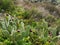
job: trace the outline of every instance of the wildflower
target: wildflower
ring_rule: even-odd
[[[52,32],[48,31],[50,32],[48,32],[50,37],[52,37]]]
[[[30,31],[31,32],[32,32],[31,28]]]
[[[17,30],[17,32],[20,32],[20,30]]]

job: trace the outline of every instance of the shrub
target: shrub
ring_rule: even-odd
[[[56,27],[52,28],[54,27],[50,27],[49,29],[48,24],[45,20],[46,19],[41,19],[40,22],[32,22],[32,24],[27,24],[29,25],[24,24],[24,21],[23,23],[24,20],[21,20],[15,17],[14,16],[12,20],[11,16],[8,16],[6,19],[6,17],[0,21],[0,28],[3,30],[0,30],[0,35],[1,41],[0,39],[1,44],[3,44],[10,45],[8,44],[13,45],[51,45],[49,44],[54,45],[55,45],[56,40],[57,42],[58,37],[56,35],[56,29],[57,31]]]
[[[11,0],[0,0],[0,9],[6,10],[10,8],[11,8],[12,4],[13,6],[13,1]]]

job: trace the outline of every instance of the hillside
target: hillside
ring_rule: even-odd
[[[60,45],[60,5],[59,2],[60,4],[59,0],[1,0],[0,3],[0,45]]]

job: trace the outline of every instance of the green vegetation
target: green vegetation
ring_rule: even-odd
[[[2,0],[0,1],[4,3],[1,3],[0,11],[1,10],[3,9],[4,11],[4,16],[0,18],[0,45],[60,45],[59,41],[60,43],[60,18],[58,13],[57,16],[59,17],[54,16],[52,13],[57,10],[59,10],[54,7],[56,6],[52,4],[52,6],[50,3],[47,5],[47,4],[46,2],[44,6],[44,3],[42,4],[41,5],[50,12],[49,13],[48,15],[43,15],[43,13],[38,11],[38,9],[37,11],[35,7],[33,7],[29,10],[30,9],[24,9],[26,8],[19,6],[21,7],[14,5],[14,4],[13,1],[9,0]],[[1,13],[3,13],[2,10]],[[13,5],[11,5],[12,3]],[[48,5],[50,5],[49,7]]]
[[[41,45],[55,45],[59,38],[56,34],[57,30],[59,30],[59,28],[60,26],[56,26],[54,27],[50,26],[49,28],[48,23],[49,22],[47,22],[43,19],[42,18],[40,22],[32,22],[32,23],[27,25],[27,23],[25,26],[24,20],[21,20],[15,17],[12,18],[9,14],[9,16],[7,16],[1,20],[0,21],[0,45],[2,42],[2,45],[38,45],[36,44]]]
[[[1,9],[6,10],[10,10],[14,8],[14,5],[13,0],[0,0],[0,11],[1,13]]]

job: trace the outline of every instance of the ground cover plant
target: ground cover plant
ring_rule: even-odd
[[[45,5],[47,5],[45,8],[47,10],[51,10],[49,11],[50,13],[48,15],[44,15],[43,12],[39,12],[35,6],[36,5],[32,6],[33,7],[29,9],[31,10],[24,8],[26,7],[21,6],[17,6],[13,4],[15,3],[8,1],[10,0],[1,0],[0,4],[1,2],[0,12],[1,10],[0,15],[3,15],[1,16],[0,17],[0,45],[60,45],[60,19],[59,15],[56,16],[52,14],[51,15],[51,11],[53,13],[54,12],[56,8],[54,7],[57,5],[53,5],[52,7],[52,4],[50,9],[50,6],[47,6],[50,5],[50,3]],[[42,7],[46,6],[44,5],[46,3],[44,3],[40,5],[44,6]],[[1,3],[2,2],[4,3]],[[11,5],[12,4],[14,5]]]
[[[0,20],[0,45],[58,45],[56,43],[59,39],[59,37],[56,33],[58,29],[59,31],[59,27],[48,27],[48,22],[47,22],[43,19],[42,18],[40,22],[32,22],[32,24],[30,25],[25,25],[23,20],[20,20],[15,17],[12,18],[9,14],[9,16],[4,18],[5,19]]]

